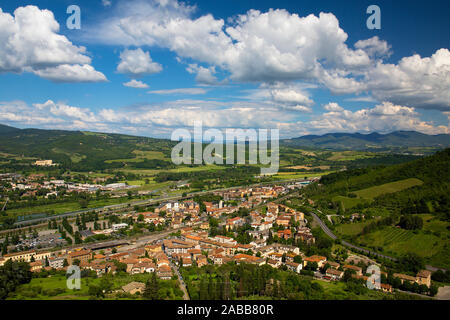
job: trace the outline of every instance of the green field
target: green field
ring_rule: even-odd
[[[368,224],[371,222],[369,220],[368,222],[364,222],[352,223],[342,224],[336,227],[335,229],[339,234],[343,235],[352,236],[357,235],[362,232],[363,228]]]
[[[112,291],[119,290],[125,285],[133,281],[136,281],[145,283],[152,274],[136,274],[134,275],[124,274],[97,278],[82,278],[80,290],[67,289],[66,276],[57,275],[45,278],[33,278],[30,283],[20,286],[12,296],[8,299],[16,299],[21,300],[25,299],[38,300],[86,300],[90,298],[88,291],[90,285],[99,285],[104,277],[112,284]],[[174,290],[177,280],[159,280],[162,293],[174,300],[182,299],[182,294],[181,290]],[[104,298],[109,299],[117,299],[114,294],[109,294]],[[135,295],[132,299],[140,299],[140,295]]]
[[[374,153],[355,151],[336,151],[338,152],[333,152],[332,156],[328,158],[328,160],[335,161],[349,161],[361,159],[372,158],[376,156],[376,154]]]
[[[393,295],[374,290],[366,289],[364,293],[360,295],[350,292],[346,290],[346,283],[338,281],[330,281],[330,282],[318,280],[312,280],[313,283],[318,283],[323,289],[324,293],[324,297],[327,301],[328,299],[335,300],[375,300],[373,299],[380,300],[384,298],[392,298]]]
[[[421,180],[414,178],[409,178],[411,179],[406,179],[385,184],[364,189],[354,192],[358,197],[368,199],[374,199],[374,198],[384,194],[398,192],[408,188],[424,184]]]
[[[352,208],[356,206],[360,203],[370,201],[379,196],[385,194],[398,192],[408,188],[424,184],[421,180],[415,178],[411,178],[393,182],[356,191],[351,192],[357,195],[356,199],[344,196],[334,196],[331,201],[338,202],[342,202],[345,208],[348,209]]]
[[[325,172],[318,172],[314,173],[308,172],[280,172],[277,174],[272,176],[273,178],[277,180],[292,179],[300,179],[305,177],[309,178],[314,177],[319,177],[335,172],[333,171],[327,171]]]
[[[163,152],[157,151],[150,151],[134,150],[133,152],[136,156],[135,158],[123,159],[116,159],[104,161],[107,163],[120,162],[127,162],[131,163],[134,162],[139,162],[145,159],[150,159],[148,160],[154,159],[170,161],[170,159],[165,156]]]
[[[364,203],[370,201],[366,199],[357,198],[353,198],[342,196],[336,196],[332,198],[333,203],[334,202],[342,202],[343,204],[345,209],[349,209],[354,207],[361,203]]]
[[[29,207],[21,208],[6,210],[6,213],[11,217],[36,213],[49,213],[53,211],[55,214],[59,214],[67,212],[81,210],[81,208],[78,202],[74,201],[75,202],[69,202],[59,203]],[[93,208],[122,203],[131,201],[126,197],[116,198],[97,200],[91,200],[88,204],[88,208]]]
[[[434,266],[450,268],[450,255],[449,250],[450,242],[447,236],[447,228],[450,223],[437,220],[428,220],[432,215],[420,215],[424,221],[424,226],[423,230],[417,231],[406,230],[396,227],[390,226],[362,236],[359,239],[359,243],[364,246],[374,247],[383,247],[383,253],[390,254],[396,256],[400,256],[407,253],[414,253],[426,259]],[[442,232],[437,231],[442,229]]]

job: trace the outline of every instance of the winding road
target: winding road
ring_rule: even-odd
[[[341,244],[347,247],[361,251],[366,253],[367,254],[372,254],[382,258],[387,259],[394,261],[397,261],[398,259],[382,254],[359,247],[348,242],[344,240],[341,240]],[[310,213],[313,217],[313,218],[319,225],[326,234],[334,240],[338,238],[337,237],[328,227],[315,213],[311,212]],[[446,269],[439,268],[429,265],[425,265],[426,269],[433,272],[439,270],[446,271]]]

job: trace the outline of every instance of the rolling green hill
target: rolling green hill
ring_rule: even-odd
[[[177,143],[169,140],[109,133],[101,133],[82,131],[27,129],[20,129],[0,124],[0,165],[6,166],[12,170],[21,170],[23,165],[38,159],[50,159],[68,169],[81,172],[111,169],[118,169],[126,171],[165,170],[175,169],[170,160],[171,149]],[[316,149],[313,151],[281,146],[280,155],[281,171],[321,172],[338,170],[342,168],[350,168],[363,167],[372,165],[400,163],[418,158],[419,156],[399,154],[385,152],[347,151],[332,151]],[[336,139],[342,139],[342,143],[346,144],[345,137],[337,134]]]
[[[352,133],[331,133],[320,136],[314,135],[310,135],[297,138],[283,140],[280,145],[297,148],[304,147],[325,149],[338,150],[376,150],[380,151],[390,149],[407,152],[426,152],[428,147],[432,149],[427,151],[437,150],[435,148],[445,148],[450,146],[450,134],[428,135],[422,133],[410,131],[399,131],[386,134],[372,133],[368,134]]]
[[[137,163],[138,166],[155,168],[172,166],[170,162],[162,159],[166,154],[170,159],[170,151],[175,143],[169,140],[133,136],[120,134],[100,133],[76,131],[30,129],[18,129],[0,124],[0,152],[8,154],[52,160],[74,170],[81,171],[91,171],[109,168],[115,168],[125,166],[121,161],[114,162],[107,160],[141,158]],[[141,154],[152,153],[158,157],[142,159]]]
[[[400,257],[408,253],[415,254],[434,266],[450,268],[450,169],[450,149],[446,149],[431,156],[403,164],[373,167],[338,172],[322,177],[318,185],[312,185],[305,188],[305,193],[317,203],[326,214],[338,214],[342,217],[332,227],[337,234],[356,245],[361,246],[395,257]],[[364,220],[356,222],[345,219],[354,213],[361,213],[365,216]],[[417,221],[417,223],[407,225],[401,221]]]

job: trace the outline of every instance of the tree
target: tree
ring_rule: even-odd
[[[30,270],[30,265],[25,262],[13,262],[11,259],[6,261],[4,265],[0,267],[0,300],[5,299],[9,293],[15,291],[16,287],[21,284],[29,283],[32,277],[32,273]]]
[[[343,279],[344,282],[348,282],[352,280],[353,279],[352,275],[355,274],[355,271],[350,269],[346,269],[344,272]]]
[[[438,288],[434,285],[431,285],[430,290],[430,294],[431,296],[435,296],[438,292]]]
[[[409,271],[416,273],[420,270],[424,268],[425,264],[422,258],[417,255],[417,254],[412,253],[408,253],[401,257],[399,262],[402,266],[404,270]]]
[[[90,285],[88,290],[88,294],[91,296],[96,297],[104,297],[104,294],[100,286],[94,285]]]
[[[151,278],[147,280],[143,296],[144,296],[144,298],[151,300],[157,300],[158,298],[159,285],[158,282],[157,277],[155,272],[153,272]]]
[[[199,299],[202,300],[207,300],[208,298],[208,287],[206,282],[203,276],[200,282],[199,289]]]
[[[74,235],[75,243],[76,244],[80,244],[82,243],[82,239],[80,234],[79,231],[76,231]]]
[[[86,199],[80,199],[79,202],[80,207],[83,208],[87,208],[88,206],[89,201]]]
[[[406,216],[402,216],[398,225],[402,228],[407,230],[411,230],[422,229],[423,225],[423,221],[421,217],[408,215]]]
[[[223,292],[222,299],[225,300],[229,300],[231,297],[231,287],[230,280],[228,274],[227,276],[226,274],[223,288]]]
[[[2,254],[3,256],[7,254],[8,252],[8,248],[7,250],[8,245],[6,241],[5,241],[2,246]]]

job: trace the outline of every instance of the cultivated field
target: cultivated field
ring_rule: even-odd
[[[409,178],[411,179],[406,179],[389,183],[360,190],[354,192],[358,197],[368,199],[372,199],[381,195],[389,193],[394,193],[409,188],[423,184],[421,180],[414,178]]]

